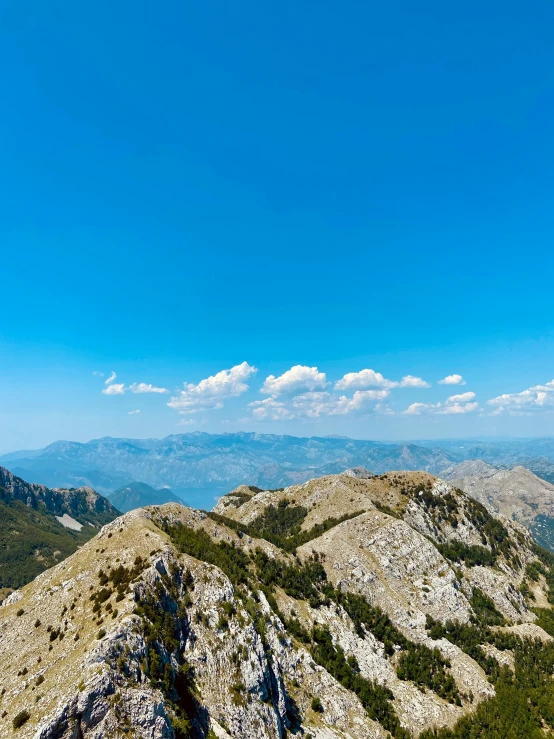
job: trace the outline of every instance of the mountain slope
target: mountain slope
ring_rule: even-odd
[[[497,520],[475,501],[426,473],[394,473],[368,479],[334,475],[280,491],[263,491],[243,486],[225,497],[211,515],[173,504],[130,512],[110,524],[72,556],[17,592],[0,609],[0,734],[31,739],[92,739],[130,735],[138,739],[167,738],[276,739],[291,735],[329,739],[408,739],[435,727],[446,737],[468,736],[462,723],[470,716],[473,737],[538,736],[551,718],[547,705],[554,659],[551,637],[535,621],[551,629],[548,607],[534,615],[529,605],[553,601],[554,561],[536,550],[528,534],[516,524]],[[519,668],[510,683],[500,664]],[[528,659],[532,663],[533,679],[524,684]],[[493,716],[495,734],[487,730],[486,719]]]
[[[157,490],[144,483],[138,482],[134,482],[113,492],[109,497],[110,502],[120,511],[124,513],[134,509],[154,505],[160,505],[171,502],[184,505],[183,501],[175,495],[170,490],[165,488]]]
[[[0,589],[19,587],[46,569],[70,554],[96,534],[101,526],[115,518],[119,513],[109,502],[88,488],[65,490],[52,490],[40,485],[28,484],[0,466]]]
[[[491,510],[521,523],[529,529],[539,543],[554,552],[554,485],[538,477],[529,470],[520,465],[510,470],[499,470],[492,474],[487,469],[484,475],[472,475],[450,480],[455,485],[485,505]]]
[[[454,480],[466,477],[474,477],[485,478],[494,475],[499,469],[487,463],[480,459],[474,460],[466,460],[451,466],[441,471],[440,474],[441,479],[448,481]]]

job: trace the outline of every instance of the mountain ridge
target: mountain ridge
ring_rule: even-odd
[[[314,477],[339,473],[348,468],[363,467],[379,474],[391,469],[424,470],[447,478],[480,473],[475,465],[509,468],[522,463],[546,481],[554,481],[554,460],[536,455],[554,453],[554,443],[549,438],[503,441],[459,440],[389,443],[334,437],[307,437],[249,432],[216,434],[194,432],[186,434],[172,434],[162,439],[137,439],[105,437],[87,442],[57,441],[27,457],[18,452],[12,453],[13,461],[0,458],[19,477],[45,484],[50,488],[89,486],[106,496],[136,480],[158,489],[168,487],[179,497],[200,508],[211,508],[216,498],[242,483],[268,489],[298,484]],[[452,469],[464,461],[468,464],[457,473]]]
[[[25,458],[16,453],[12,463],[9,455],[0,456],[0,462],[12,467],[16,473],[29,479],[46,479],[50,485],[62,485],[75,480],[91,484],[93,472],[101,484],[95,486],[101,493],[109,493],[135,479],[155,487],[165,486],[186,496],[186,489],[205,489],[222,493],[243,482],[266,488],[272,488],[299,483],[318,475],[338,473],[345,469],[360,466],[380,472],[388,468],[426,469],[435,473],[457,460],[445,452],[412,445],[384,445],[377,442],[331,437],[302,437],[241,432],[233,434],[208,434],[203,431],[189,434],[173,434],[161,439],[118,439],[106,437],[85,443],[60,441],[55,442],[31,457]],[[211,496],[205,496],[205,505]],[[114,480],[110,489],[110,477]]]
[[[479,503],[429,473],[403,471],[367,478],[332,475],[283,490],[264,490],[243,486],[223,498],[211,514],[173,504],[132,511],[109,523],[77,552],[10,596],[0,608],[0,692],[2,699],[0,733],[28,739],[67,739],[76,735],[83,739],[125,735],[132,726],[136,739],[214,739],[277,739],[286,735],[333,739],[406,739],[410,737],[459,739],[470,720],[475,737],[534,735],[549,717],[541,697],[535,708],[520,681],[504,686],[505,669],[516,664],[521,675],[524,653],[532,656],[535,690],[549,691],[554,658],[550,621],[536,604],[553,602],[554,562],[534,548],[530,535],[517,524],[492,517]],[[485,733],[491,715],[500,734]],[[507,699],[513,710],[503,710]]]
[[[50,489],[43,485],[28,483],[1,466],[0,468],[0,589],[19,587],[64,557],[68,556],[97,533],[100,527],[114,519],[120,513],[109,502],[90,488],[66,489]]]

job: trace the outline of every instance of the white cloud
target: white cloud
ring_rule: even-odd
[[[156,393],[161,394],[169,392],[166,388],[153,386],[152,384],[142,383],[133,383],[129,388],[130,391],[134,393]]]
[[[404,415],[423,415],[421,414],[432,412],[442,407],[440,403],[434,404],[427,404],[419,402],[412,404],[401,413]]]
[[[327,415],[331,414],[334,407],[335,400],[331,394],[326,391],[315,391],[300,394],[291,399],[291,403],[296,416],[306,418],[317,418],[323,415]]]
[[[459,374],[452,374],[443,378],[443,379],[439,380],[439,384],[448,385],[465,385],[466,383],[462,376]]]
[[[386,379],[382,374],[371,369],[364,369],[358,372],[351,372],[344,375],[340,380],[335,383],[335,389],[340,390],[361,389],[371,387],[383,387],[387,388],[396,387],[398,384],[393,381]]]
[[[189,426],[194,424],[198,421],[197,420],[193,418],[187,419],[183,418],[179,420],[179,422],[175,425],[180,426]]]
[[[141,413],[141,410],[139,409],[135,409],[137,410],[132,410],[128,412],[128,415],[136,415]]]
[[[336,390],[341,390],[362,389],[372,387],[392,388],[405,387],[412,387],[427,388],[431,385],[419,377],[408,375],[404,376],[401,381],[395,381],[387,379],[380,373],[370,369],[364,369],[358,372],[353,372],[345,374],[334,386]]]
[[[101,393],[108,395],[120,395],[124,394],[125,390],[123,383],[119,384],[115,383],[109,385],[103,389],[102,389]]]
[[[112,371],[109,377],[105,380],[105,384],[108,385],[111,383],[113,383],[117,377],[117,374],[113,371]]]
[[[262,393],[270,395],[275,398],[285,395],[290,396],[325,388],[328,384],[325,373],[319,372],[317,367],[309,367],[300,365],[296,365],[279,376],[269,375],[266,379],[261,390]]]
[[[398,383],[398,387],[406,387],[429,388],[430,384],[419,377],[410,375],[408,375],[403,377],[401,381]]]
[[[102,377],[104,377],[104,373],[100,371],[94,371],[91,373],[95,376]]]
[[[543,385],[536,385],[518,393],[504,394],[488,400],[487,403],[496,407],[491,415],[499,415],[505,411],[513,415],[518,415],[535,412],[554,406],[554,379]]]
[[[457,396],[452,396],[447,401],[447,405],[443,405],[439,402],[435,404],[414,403],[402,412],[402,415],[458,415],[473,412],[479,408],[479,402],[459,402],[455,401],[449,402]],[[472,392],[465,395],[474,395]]]
[[[357,390],[351,398],[342,395],[335,403],[334,408],[328,413],[331,415],[343,415],[353,413],[367,412],[374,402],[388,397],[390,393],[388,389],[383,389],[379,390]]]
[[[239,396],[248,390],[249,386],[244,382],[258,370],[254,367],[245,362],[229,369],[223,370],[214,375],[202,380],[198,384],[184,383],[184,389],[176,396],[171,398],[167,405],[183,414],[199,412],[208,409],[218,409],[223,407],[223,400]]]
[[[284,420],[314,418],[325,416],[345,415],[352,413],[366,413],[377,408],[375,404],[389,396],[390,392],[388,389],[376,389],[372,390],[356,391],[352,397],[334,395],[326,391],[316,391],[299,394],[286,401],[269,398],[262,401],[255,401],[248,405],[254,409],[252,413],[253,417],[258,420]],[[381,405],[378,412],[385,413],[390,411]]]
[[[374,406],[373,411],[375,413],[381,415],[395,416],[396,412],[392,409],[385,403],[378,403]]]
[[[451,396],[447,398],[446,403],[450,404],[451,403],[455,403],[459,402],[463,403],[468,402],[474,400],[475,396],[475,392],[464,392],[466,393],[456,394]]]
[[[463,414],[472,412],[476,410],[479,406],[479,402],[472,402],[463,404],[459,403],[454,403],[445,407],[439,411],[439,414]]]
[[[249,403],[249,407],[253,407],[252,416],[255,420],[289,420],[295,418],[294,414],[290,409],[286,407],[285,403],[278,401],[273,398],[268,398],[266,399]]]

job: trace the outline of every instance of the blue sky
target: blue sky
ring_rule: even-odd
[[[82,4],[25,0],[1,6],[0,59],[3,70],[0,169],[0,450],[40,446],[57,438],[84,439],[105,435],[160,436],[180,431],[252,429],[301,434],[346,434],[362,438],[554,434],[554,322],[553,317],[554,237],[554,9],[547,3],[355,3],[159,3],[131,2]],[[278,385],[287,392],[262,392],[268,376],[278,377],[299,366]],[[101,393],[112,370],[123,393]],[[449,396],[475,392],[454,414]],[[148,383],[169,392],[132,392],[132,383]],[[194,408],[171,401],[184,390],[197,401]],[[383,379],[364,374],[335,388],[345,375],[371,369]],[[429,387],[400,386],[405,376],[420,377]],[[465,385],[440,385],[439,379],[460,374]],[[353,394],[386,391],[380,398]]]

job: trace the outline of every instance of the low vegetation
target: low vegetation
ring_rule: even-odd
[[[240,534],[264,539],[287,552],[294,553],[298,547],[318,537],[343,522],[361,515],[364,511],[357,511],[337,518],[331,517],[307,530],[302,530],[301,526],[308,513],[307,509],[302,506],[292,506],[288,500],[281,500],[277,506],[269,505],[262,514],[249,524],[242,523],[213,512],[208,513],[208,516],[218,523],[226,526]]]
[[[511,647],[516,667],[513,672],[507,668],[499,668],[494,675],[493,681],[496,693],[495,697],[480,704],[472,715],[462,718],[453,729],[443,729],[423,732],[419,739],[524,739],[544,739],[545,735],[550,735],[554,726],[554,692],[552,688],[552,674],[554,670],[554,645],[528,639],[516,638]]]

